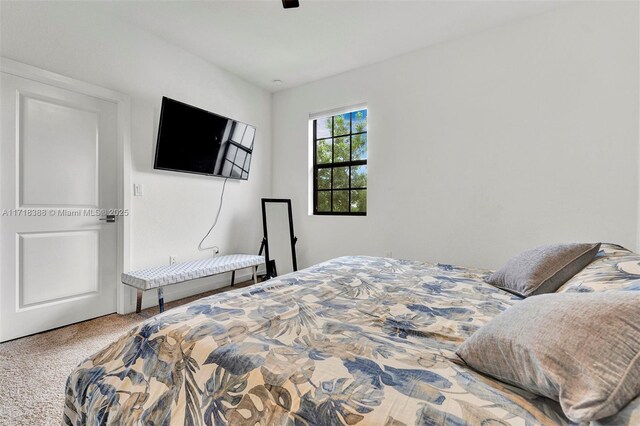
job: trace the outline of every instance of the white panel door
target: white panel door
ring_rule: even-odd
[[[0,342],[107,314],[116,312],[117,258],[117,228],[115,223],[101,221],[106,210],[116,209],[117,105],[112,102],[2,72],[0,76],[0,137]]]

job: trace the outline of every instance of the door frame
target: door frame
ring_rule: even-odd
[[[118,314],[124,314],[132,311],[132,297],[119,279],[122,273],[130,269],[130,255],[131,209],[131,148],[131,101],[128,95],[52,72],[0,56],[0,71],[9,74],[80,93],[115,103],[117,108],[117,208],[127,210],[129,215],[120,216],[117,222],[117,260],[116,293],[116,308]]]

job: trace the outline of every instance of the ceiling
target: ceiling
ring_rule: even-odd
[[[284,10],[280,0],[244,1],[129,1],[93,3],[103,10],[146,30],[167,41],[184,49],[269,91],[275,91],[299,85],[377,62],[431,45],[529,16],[540,14],[559,7],[558,2],[522,1],[436,1],[362,0],[358,1],[338,0],[300,0],[300,8]],[[272,82],[277,79],[283,82],[280,86]]]

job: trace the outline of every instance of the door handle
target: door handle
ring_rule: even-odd
[[[112,223],[116,222],[116,216],[114,215],[105,215],[107,216],[103,218],[99,218],[100,221],[105,221],[108,223]]]

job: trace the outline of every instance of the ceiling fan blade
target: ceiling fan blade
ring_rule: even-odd
[[[295,8],[299,7],[299,0],[282,0],[283,6],[286,9],[291,8]]]

